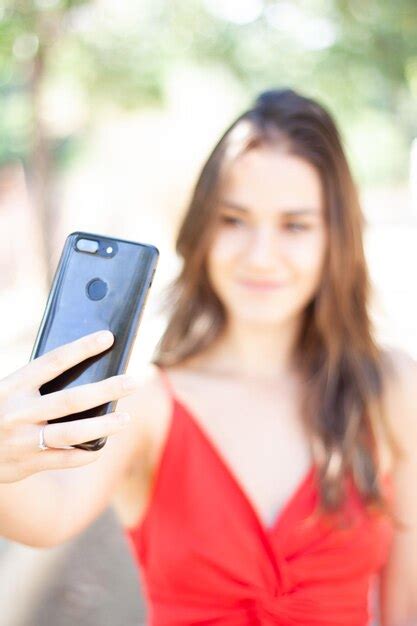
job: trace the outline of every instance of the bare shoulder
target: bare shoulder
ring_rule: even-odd
[[[388,406],[387,416],[394,438],[400,449],[392,473],[394,490],[393,495],[393,511],[395,517],[403,527],[395,530],[387,561],[381,571],[380,582],[380,610],[381,624],[416,624],[415,589],[411,583],[417,577],[417,503],[414,492],[417,479],[417,457],[415,453],[417,446],[417,361],[405,351],[396,349],[389,353],[389,362],[391,373],[386,395]]]
[[[406,351],[399,348],[391,348],[385,352],[388,369],[384,394],[384,403],[388,424],[396,440],[406,454],[417,446],[417,361]]]
[[[384,351],[385,356],[389,361],[393,368],[393,372],[399,376],[408,376],[417,371],[417,362],[410,353],[405,350],[401,348],[394,347],[390,347]]]
[[[123,398],[118,401],[117,410],[127,411],[131,416],[136,435],[135,440],[137,444],[135,458],[145,455],[150,460],[153,456],[154,450],[159,448],[169,421],[171,401],[162,379],[161,374],[157,366],[153,363],[149,363],[134,374],[140,383],[135,392]]]
[[[171,400],[163,382],[158,367],[149,362],[140,372],[134,372],[139,381],[139,385],[136,391],[130,395],[119,400],[117,409],[130,413],[133,422],[129,426],[129,432],[125,431],[125,435],[129,440],[125,448],[129,448],[129,456],[123,478],[113,496],[112,504],[123,526],[130,527],[136,527],[143,515],[148,502],[153,477],[168,429],[171,410]]]

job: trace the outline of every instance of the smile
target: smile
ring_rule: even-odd
[[[276,290],[284,287],[286,283],[275,281],[260,281],[242,280],[238,280],[237,283],[241,286],[250,289],[258,291],[267,291]]]

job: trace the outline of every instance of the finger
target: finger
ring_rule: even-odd
[[[57,448],[64,446],[70,446],[101,438],[110,436],[121,430],[125,426],[130,422],[130,416],[126,413],[110,413],[106,415],[60,423],[46,424],[44,431],[44,443],[50,447]],[[39,438],[37,437],[34,447],[38,448],[38,442]]]
[[[25,423],[38,423],[53,419],[70,415],[89,409],[94,408],[111,401],[116,400],[131,393],[138,386],[138,381],[129,375],[118,375],[96,382],[78,386],[47,394],[38,396],[31,399],[29,404],[24,404],[3,414],[1,418],[2,424],[7,427]]]
[[[52,380],[60,374],[90,357],[98,354],[111,346],[114,341],[114,335],[108,330],[88,334],[73,341],[58,347],[34,359],[27,364],[11,374],[0,382],[0,397],[14,389],[19,389],[23,386],[30,388],[37,389],[43,384]]]
[[[40,471],[54,469],[61,469],[81,466],[86,465],[95,461],[100,457],[103,450],[101,449],[97,451],[89,451],[76,448],[61,450],[46,450],[39,454],[34,455],[32,459],[27,464],[30,474]]]

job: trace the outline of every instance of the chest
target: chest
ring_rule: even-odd
[[[171,383],[176,401],[181,404],[186,417],[197,429],[197,435],[213,454],[220,471],[233,481],[235,489],[242,492],[265,527],[272,525],[302,484],[312,466],[313,460],[309,440],[309,435],[302,420],[300,402],[300,390],[296,385],[286,384],[280,389],[235,386],[223,383],[199,385],[171,375]],[[114,503],[123,524],[129,526],[137,524],[148,504],[155,472],[160,463],[171,424],[173,403],[171,397],[167,403],[167,413],[154,421],[153,445],[146,468],[134,468],[121,486]],[[381,439],[381,455],[383,470],[387,470],[390,464],[390,456]]]
[[[185,410],[187,419],[192,421],[197,427],[197,434],[218,460],[219,464],[238,489],[242,491],[265,526],[270,526],[297,489],[311,467],[312,459],[307,435],[301,417],[296,394],[288,387],[285,392],[265,388],[261,391],[250,387],[244,390],[225,386],[221,393],[214,393],[214,389],[200,390],[198,394],[191,388],[176,391],[176,397]]]

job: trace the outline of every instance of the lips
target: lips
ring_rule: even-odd
[[[242,279],[237,281],[239,285],[247,288],[261,290],[269,290],[281,288],[285,286],[285,283],[281,281],[261,280],[254,280]]]

